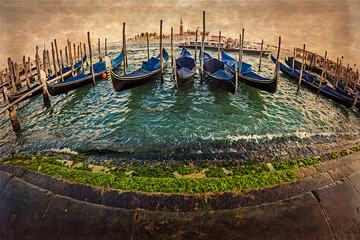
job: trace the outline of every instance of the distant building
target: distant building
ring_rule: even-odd
[[[183,27],[182,17],[180,20],[180,30],[179,34],[175,34],[174,39],[177,40],[196,40],[196,31],[192,31],[188,29],[186,30],[188,31],[184,32]],[[198,32],[198,41],[202,41],[201,40],[203,33],[199,31]],[[205,32],[205,40],[207,41],[209,36],[209,32]]]
[[[179,35],[182,36],[184,36],[183,26],[182,22],[182,18],[181,16],[180,23],[180,31]]]
[[[217,41],[218,43],[219,39],[219,36],[218,35],[216,36],[212,35],[214,36],[211,36],[210,41]],[[221,42],[227,42],[227,38],[225,36],[221,36]]]

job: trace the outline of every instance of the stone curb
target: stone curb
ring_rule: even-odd
[[[152,211],[156,211],[161,210],[183,212],[197,211],[199,207],[206,205],[206,208],[213,210],[231,209],[279,201],[311,191],[314,189],[321,188],[344,178],[355,172],[360,170],[360,153],[356,153],[342,158],[317,164],[321,174],[314,169],[301,168],[297,169],[297,175],[303,175],[316,174],[312,176],[286,183],[265,187],[235,191],[211,193],[186,194],[176,193],[150,193],[112,189],[105,189],[102,187],[93,186],[59,179],[20,167],[7,165],[0,167],[0,171],[6,171],[23,180],[41,188],[46,189],[54,193],[87,202],[100,204],[105,206],[129,209],[140,209]]]
[[[108,190],[101,195],[102,188],[94,187],[88,185],[78,186],[74,183],[53,178],[18,167],[5,166],[0,168],[0,239],[192,239],[339,239],[360,239],[360,161],[355,155],[335,160],[328,164],[324,163],[318,167],[324,173],[297,181],[264,188],[232,192],[195,194],[193,199],[206,201],[209,206],[220,206],[221,210],[201,212],[197,211],[185,211],[173,212],[139,209],[130,209],[136,205],[136,201],[127,204],[128,199],[123,194],[132,195],[129,191]],[[189,194],[174,194],[180,199],[175,199],[172,194],[163,194],[133,192],[132,198],[146,195],[151,197],[142,199],[151,202],[151,208],[160,204],[175,201],[174,208],[189,203]],[[113,205],[126,205],[130,208],[105,206],[104,196],[107,191],[114,193]],[[224,197],[224,202],[215,202],[217,195]],[[235,204],[224,203],[236,199],[241,199]],[[64,196],[60,193],[67,193],[73,197]]]
[[[140,239],[277,239],[338,239],[358,239],[360,235],[360,212],[360,195],[354,186],[359,184],[360,170],[349,177],[325,187],[321,188],[287,199],[275,202],[227,210],[200,212],[160,212],[109,207],[77,200],[69,197],[59,195],[33,185],[8,173],[0,171],[0,179],[7,182],[0,195],[0,205],[2,212],[0,219],[0,239]]]

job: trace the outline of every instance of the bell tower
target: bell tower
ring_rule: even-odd
[[[182,21],[182,18],[181,16],[180,23],[180,34],[178,35],[183,36],[184,34]]]

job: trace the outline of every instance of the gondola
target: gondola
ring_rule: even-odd
[[[18,93],[14,94],[8,94],[8,98],[10,103],[14,102],[16,100],[34,89],[40,86],[40,84],[34,84],[34,85],[27,89]],[[70,77],[72,73],[71,68],[72,67],[65,67],[67,68],[62,68],[63,78],[66,79]],[[82,61],[80,61],[74,65],[74,70],[76,73],[85,61],[86,61],[87,57],[85,54]],[[34,92],[30,95],[23,99],[23,101],[30,98],[30,97],[35,96],[41,93],[42,89],[40,87],[40,89]],[[56,74],[49,76],[48,81],[53,81],[60,76],[60,72],[59,70],[58,75],[57,77]],[[49,93],[52,95],[50,92]]]
[[[33,86],[19,93],[17,93],[14,95],[9,93],[8,95],[9,103],[11,103],[13,102],[24,95],[36,88],[40,86],[40,84],[34,84]],[[33,93],[22,100],[23,101],[33,96],[35,96],[41,93],[42,89],[41,87],[40,89],[34,92]]]
[[[68,79],[64,81],[56,83],[52,83],[52,84],[47,82],[47,89],[50,95],[54,96],[59,94],[64,93],[77,88],[83,85],[93,82],[92,73],[90,68],[90,73],[87,74],[81,73],[74,77]],[[94,76],[95,80],[99,80],[105,77],[106,77],[106,65],[105,61],[101,61],[94,64],[93,63],[94,72]],[[123,59],[123,52],[121,52],[120,55],[113,60],[111,60],[111,68],[116,69],[120,66]]]
[[[181,52],[180,56],[176,61],[176,79],[177,83],[176,83],[178,88],[182,86],[184,86],[191,82],[196,72],[195,73],[196,66],[195,61],[191,54],[185,49],[187,48],[183,48]]]
[[[142,67],[128,74],[120,76],[116,74],[110,69],[108,60],[106,61],[108,70],[108,75],[112,84],[113,88],[116,92],[122,91],[136,87],[154,79],[161,74],[161,68],[160,53],[156,58],[152,57],[147,61],[142,61]],[[163,50],[163,68],[166,68],[168,58],[168,54],[164,48]]]
[[[305,68],[305,70],[307,70],[311,71],[320,75],[322,71],[322,69],[317,66],[310,67],[306,62],[304,62]],[[295,59],[294,64],[294,66],[300,69],[302,64],[303,63]],[[289,67],[293,67],[292,66],[293,57],[289,57],[288,60],[290,63],[291,61],[291,66]]]
[[[271,78],[265,78],[253,72],[251,68],[251,65],[244,62],[242,62],[241,68],[241,72],[238,72],[239,80],[244,83],[248,85],[271,93],[275,93],[277,89],[277,88],[279,65],[275,68],[275,73],[273,77]],[[221,52],[221,56],[223,61],[224,62],[227,69],[233,74],[235,74],[235,59],[230,56],[224,52]],[[239,69],[239,61],[238,64],[237,69]]]
[[[209,82],[216,86],[221,88],[231,93],[235,94],[237,87],[234,76],[226,70],[225,65],[223,62],[211,57],[208,53],[204,53],[204,67],[205,79]],[[201,51],[200,54],[202,54]]]
[[[341,94],[346,96],[349,95],[349,97],[354,97],[356,92],[359,92],[360,95],[360,93],[359,90],[355,89],[355,91],[352,89],[348,87],[346,89],[346,86],[342,81],[338,80],[338,82],[332,77],[330,75],[326,74],[326,78],[334,87],[335,89],[335,85],[337,85],[337,89],[336,90]],[[292,62],[289,60],[285,59],[285,63],[291,68],[292,66]],[[297,70],[300,70],[300,68],[296,66],[293,67]],[[320,74],[321,76],[321,73]]]
[[[331,87],[327,86],[327,82],[321,80],[321,84],[320,93],[325,96],[347,107],[352,107],[354,104],[355,99],[353,96],[345,95],[344,95],[336,89],[334,91]],[[310,89],[314,91],[318,91],[319,87],[320,81],[317,76],[311,74],[306,72],[307,71],[303,71],[302,79],[301,83],[303,84]],[[290,68],[281,63],[280,64],[280,71],[290,78],[294,80],[298,81],[300,76],[300,70]],[[272,60],[275,64],[276,60],[273,56],[272,56],[271,57]],[[358,103],[357,104],[358,109],[360,105],[359,103]]]

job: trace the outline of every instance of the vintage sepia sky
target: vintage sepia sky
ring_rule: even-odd
[[[22,61],[22,55],[29,55],[34,59],[35,45],[50,47],[50,41],[57,39],[59,48],[65,46],[66,38],[73,42],[87,42],[87,31],[91,31],[92,43],[95,44],[97,38],[108,38],[108,42],[121,41],[122,37],[122,23],[126,21],[126,29],[127,37],[131,37],[142,32],[159,32],[159,20],[163,20],[163,30],[165,34],[170,34],[170,28],[174,27],[175,33],[179,33],[179,20],[183,18],[184,29],[194,30],[198,27],[202,28],[202,10],[206,11],[206,29],[212,35],[217,35],[220,29],[226,37],[238,38],[241,28],[245,27],[245,40],[260,42],[263,38],[265,43],[276,45],[278,36],[282,35],[282,47],[290,49],[294,47],[301,47],[305,43],[308,50],[316,52],[322,55],[326,49],[331,59],[344,56],[345,64],[360,66],[360,0],[222,0],[99,0],[0,0],[0,43],[0,68],[2,69],[9,56],[15,61]]]

